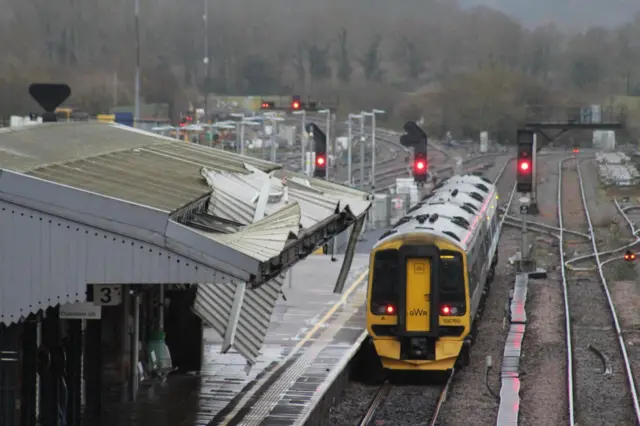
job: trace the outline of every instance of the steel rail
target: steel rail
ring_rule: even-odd
[[[446,400],[448,392],[452,385],[453,379],[455,372],[455,367],[451,372],[439,396],[430,421],[429,426],[434,426],[436,425],[443,406]]]
[[[562,202],[562,172],[564,163],[573,158],[564,158],[559,163],[557,198],[557,213],[559,228],[559,246],[563,295],[565,320],[565,344],[567,351],[567,383],[568,403],[569,425],[575,425],[575,407],[573,367],[573,354],[572,337],[571,316],[568,293],[568,289],[566,267],[564,257],[564,230]]]
[[[586,215],[589,231],[592,236],[591,240],[598,271],[603,289],[605,293],[610,310],[621,351],[623,358],[628,384],[632,395],[634,411],[636,419],[636,423],[640,423],[640,403],[638,399],[637,391],[630,360],[627,351],[626,345],[618,317],[604,273],[598,252],[597,244],[585,193],[582,175],[580,168],[580,159],[577,162],[577,170],[583,207]]]
[[[378,409],[383,403],[387,398],[393,386],[389,383],[385,383],[379,388],[370,403],[368,407],[366,412],[358,424],[360,426],[368,426],[371,421],[373,420]]]

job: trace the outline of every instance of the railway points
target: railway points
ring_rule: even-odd
[[[635,382],[627,352],[627,346],[621,331],[620,324],[608,283],[603,271],[602,262],[598,254],[598,242],[585,190],[584,179],[579,160],[566,160],[566,167],[560,169],[559,193],[569,190],[576,199],[573,207],[568,206],[571,202],[564,204],[564,196],[559,196],[558,209],[561,228],[567,220],[566,215],[582,214],[581,222],[592,237],[590,242],[597,279],[589,282],[578,291],[570,273],[563,270],[563,284],[565,291],[566,336],[568,371],[569,412],[570,422],[588,423],[595,420],[623,424],[625,419],[638,418],[638,401]],[[586,350],[588,341],[591,347],[599,348],[607,353],[612,363],[613,375],[593,375],[594,362],[601,362]],[[588,308],[589,316],[583,315]],[[566,187],[573,185],[575,190]],[[611,351],[617,347],[619,351]]]

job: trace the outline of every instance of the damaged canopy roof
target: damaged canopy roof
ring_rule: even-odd
[[[204,266],[212,267],[233,279],[240,279],[259,286],[345,228],[367,209],[366,193],[282,170],[278,164],[168,138],[123,126],[89,122],[45,124],[0,133],[0,167],[6,171],[4,193],[27,207],[42,208],[55,214],[161,246]],[[289,194],[284,196],[282,176],[289,176]],[[267,182],[269,195],[261,198],[260,194]],[[273,220],[262,220],[276,214]]]
[[[213,191],[205,203],[200,203],[198,207],[188,206],[175,215],[178,221],[196,229],[203,235],[239,252],[266,263],[263,277],[273,278],[282,270],[311,253],[314,249],[345,229],[357,218],[363,216],[371,203],[365,200],[365,193],[342,187],[348,191],[341,192],[339,185],[325,185],[324,189],[316,186],[306,177],[291,175],[276,177],[274,172],[267,173],[246,163],[247,174],[221,171],[206,167],[201,168],[201,174]],[[252,284],[262,284],[266,279]]]

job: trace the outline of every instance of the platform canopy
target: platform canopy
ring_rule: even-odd
[[[10,324],[42,309],[60,304],[86,301],[86,284],[199,284],[199,288],[215,288],[211,294],[222,313],[227,324],[235,324],[227,341],[249,359],[255,356],[255,349],[242,350],[254,336],[235,336],[235,326],[243,321],[242,310],[263,310],[264,314],[255,314],[251,320],[269,322],[273,307],[270,301],[259,309],[263,292],[273,292],[273,305],[280,292],[281,274],[319,246],[363,217],[370,205],[365,193],[282,170],[280,165],[215,149],[175,140],[116,124],[85,123],[50,123],[14,129],[0,129],[0,275],[0,324]],[[230,290],[232,298],[224,296]]]

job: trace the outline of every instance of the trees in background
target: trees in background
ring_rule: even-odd
[[[439,133],[453,127],[462,135],[474,135],[483,127],[504,135],[520,119],[525,104],[566,101],[574,98],[600,100],[612,94],[640,95],[640,16],[615,29],[593,28],[581,33],[566,34],[553,24],[529,30],[502,13],[483,7],[462,11],[452,2],[429,0],[394,2],[346,3],[340,0],[313,2],[309,0],[211,0],[208,31],[205,35],[203,2],[173,2],[168,0],[140,1],[140,42],[143,73],[142,94],[148,102],[168,102],[178,91],[207,91],[223,94],[307,94],[326,97],[340,94],[341,105],[353,109],[385,106],[391,113],[386,119],[425,118],[431,130]],[[135,31],[132,0],[98,0],[91,2],[67,0],[17,2],[1,0],[0,37],[3,59],[0,63],[0,115],[34,108],[26,94],[27,83],[37,80],[67,81],[75,90],[71,102],[92,112],[104,111],[115,103],[131,102],[135,61]],[[205,36],[208,40],[210,63],[204,63]]]

